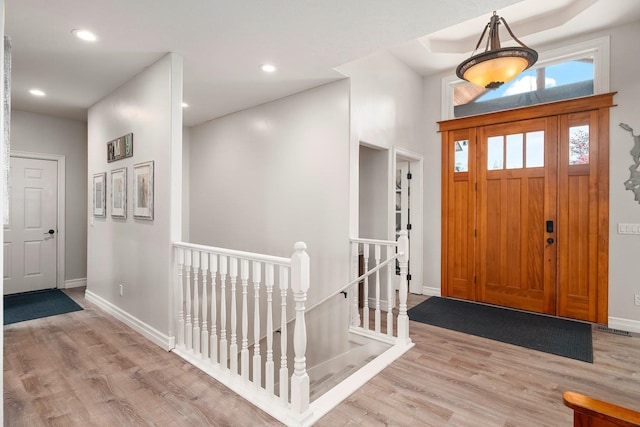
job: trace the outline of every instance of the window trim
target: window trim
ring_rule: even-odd
[[[594,91],[593,95],[608,93],[610,90],[610,36],[604,36],[602,37],[552,49],[539,51],[539,60],[532,69],[549,66],[576,59],[580,59],[588,55],[593,55],[594,73],[593,87]],[[442,85],[441,94],[442,98],[441,109],[441,120],[446,120],[455,119],[454,115],[453,94],[455,87],[465,81],[460,79],[454,74],[442,77]]]

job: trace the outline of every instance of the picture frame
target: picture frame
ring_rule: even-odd
[[[93,175],[93,217],[106,217],[106,172],[101,172]]]
[[[127,218],[127,167],[122,168],[111,170],[111,217],[116,218]]]
[[[133,156],[133,133],[130,133],[115,139],[107,142],[107,160],[109,163],[125,158]]]
[[[154,216],[154,160],[133,165],[133,217],[137,219],[153,220]]]

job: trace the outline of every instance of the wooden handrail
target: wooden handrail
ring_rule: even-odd
[[[598,400],[570,391],[563,392],[563,400],[565,405],[574,410],[574,427],[616,427],[620,426],[629,427],[636,427],[640,426],[640,412]]]

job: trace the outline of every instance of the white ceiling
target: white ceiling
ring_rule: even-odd
[[[5,0],[6,18],[5,31],[12,39],[12,108],[63,117],[85,120],[88,108],[168,52],[176,52],[184,57],[184,100],[191,105],[184,112],[184,124],[189,126],[345,77],[334,68],[381,50],[387,50],[425,76],[454,67],[475,45],[480,32],[494,10],[507,19],[515,34],[533,49],[539,43],[625,23],[640,21],[640,0],[394,0],[91,0]],[[88,45],[70,35],[73,28],[90,29],[98,35],[99,41]],[[265,74],[257,68],[266,61],[279,67],[277,73]],[[34,98],[27,91],[36,86],[47,93],[46,98]]]

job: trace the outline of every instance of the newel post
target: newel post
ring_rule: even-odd
[[[401,230],[398,240],[398,253],[403,254],[398,257],[398,261],[400,270],[399,303],[399,311],[397,323],[398,340],[407,343],[411,342],[409,335],[409,319],[407,313],[408,282],[407,279],[409,256],[409,242],[407,230]]]
[[[295,251],[291,258],[291,286],[295,303],[295,309],[296,315],[294,329],[294,371],[291,378],[291,409],[298,414],[302,414],[308,411],[309,405],[310,392],[309,385],[309,378],[306,369],[306,352],[307,338],[305,320],[305,304],[310,281],[310,260],[308,255],[305,250],[307,245],[302,242],[297,242],[294,247]]]

